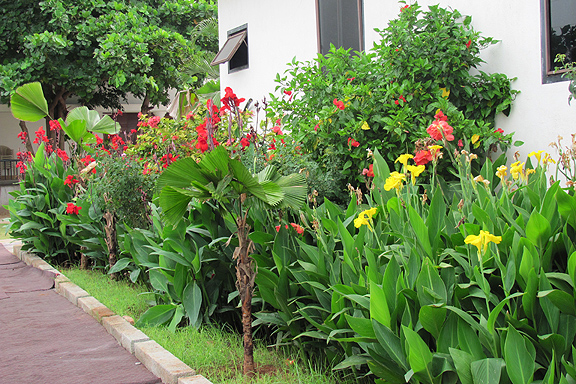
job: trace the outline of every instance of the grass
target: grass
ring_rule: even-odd
[[[1,221],[0,219],[0,240],[4,240],[12,238],[7,234],[6,235],[6,230],[7,228],[9,223],[6,221]]]
[[[206,325],[198,329],[188,327],[179,329],[174,334],[165,327],[142,327],[141,330],[189,366],[212,382],[220,384],[283,384],[290,383],[323,384],[352,383],[352,381],[345,381],[330,372],[326,372],[298,358],[296,353],[285,354],[281,351],[267,348],[260,342],[256,342],[254,354],[257,372],[256,376],[251,382],[242,376],[242,360],[243,356],[242,339],[240,335],[232,331],[211,325]],[[92,295],[117,314],[130,316],[136,320],[149,308],[148,295],[145,287],[131,284],[127,281],[113,281],[107,276],[97,271],[87,271],[73,268],[62,271],[69,279]]]

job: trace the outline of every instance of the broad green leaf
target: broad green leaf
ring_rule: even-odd
[[[44,97],[41,85],[39,82],[33,82],[18,87],[10,99],[11,109],[13,115],[16,119],[26,121],[35,122],[45,117],[49,114],[47,102]]]
[[[157,305],[147,310],[140,318],[136,324],[137,326],[141,326],[145,325],[154,326],[161,325],[167,322],[172,318],[177,306],[173,304],[168,304],[164,305]]]
[[[187,195],[185,190],[170,186],[165,186],[160,193],[160,204],[162,208],[162,211],[167,222],[171,224],[175,224],[179,222],[187,211],[187,208],[192,196]]]
[[[411,207],[413,206],[408,205],[408,211],[410,220],[410,224],[413,229],[418,240],[423,249],[431,259],[433,257],[431,245],[429,240],[428,229],[426,225],[418,213]]]
[[[471,362],[471,370],[473,382],[475,384],[495,384],[500,383],[501,371],[504,365],[504,361],[499,358],[489,358],[485,359],[479,360]]]
[[[495,323],[497,318],[499,314],[502,310],[505,305],[513,298],[518,297],[524,295],[524,293],[518,292],[515,293],[507,297],[503,300],[491,311],[488,319],[487,326],[488,331],[492,334],[494,334],[495,328]]]
[[[362,337],[377,339],[372,325],[372,321],[370,319],[357,317],[353,317],[345,313],[345,317],[350,327],[358,334]]]
[[[373,329],[380,344],[388,354],[390,358],[403,368],[405,370],[409,369],[406,360],[406,356],[403,350],[400,338],[395,334],[388,328],[381,324],[376,321],[372,320]]]
[[[109,274],[115,273],[123,270],[129,265],[132,260],[130,257],[126,257],[119,259],[110,269],[108,273]]]
[[[538,298],[546,297],[562,312],[566,313],[573,316],[576,316],[576,308],[573,296],[565,292],[560,290],[555,289],[551,290],[542,291],[538,292]]]
[[[447,303],[447,295],[446,286],[429,258],[425,258],[422,264],[422,268],[418,276],[416,281],[418,297],[421,306],[423,306],[432,304]],[[431,296],[430,291],[435,294]]]
[[[367,364],[367,362],[371,360],[372,359],[368,356],[364,355],[353,355],[348,357],[344,360],[335,366],[332,370],[340,370],[348,368],[352,366]]]
[[[425,372],[428,377],[432,378],[432,375],[429,369],[429,366],[432,361],[433,356],[428,347],[419,335],[415,331],[403,325],[402,327],[409,349],[409,354],[408,354],[410,366],[415,373]]]
[[[576,286],[576,252],[573,252],[568,259],[568,261],[567,272],[572,280],[572,284],[575,288]]]
[[[506,368],[509,377],[513,384],[528,384],[532,382],[535,366],[535,355],[532,355],[525,344],[531,342],[524,337],[513,327],[509,326],[504,348],[504,357],[506,364]]]
[[[576,197],[568,195],[563,189],[559,188],[556,194],[556,198],[558,205],[558,211],[564,220],[576,230]]]
[[[546,244],[551,235],[551,229],[550,222],[542,215],[535,210],[531,214],[527,224],[526,225],[526,237],[536,246],[543,248]]]
[[[390,328],[391,324],[391,320],[390,313],[387,302],[385,294],[383,288],[379,286],[374,282],[370,282],[370,318],[377,321],[386,327]]]
[[[460,349],[449,348],[449,351],[454,363],[456,370],[458,376],[462,384],[473,384],[471,369],[471,365],[473,358],[469,353],[459,350]]]
[[[191,281],[185,288],[183,293],[182,302],[186,311],[186,314],[190,321],[190,324],[195,327],[198,326],[199,320],[199,316],[201,308],[202,302],[202,293],[200,288],[195,281]]]
[[[168,327],[169,330],[174,333],[175,332],[177,327],[180,323],[185,314],[185,313],[184,309],[182,305],[178,305],[170,323]]]
[[[69,123],[65,124],[63,123],[62,119],[59,119],[62,129],[74,142],[79,143],[83,141],[85,137],[89,134],[86,128],[86,121],[82,120],[74,120]]]
[[[435,339],[438,339],[441,330],[445,320],[447,311],[445,308],[430,306],[421,306],[419,314],[419,319],[423,327],[434,336]]]
[[[157,269],[151,269],[147,272],[149,272],[149,277],[150,283],[154,289],[155,289],[162,292],[168,292],[168,280],[166,276],[161,272]]]

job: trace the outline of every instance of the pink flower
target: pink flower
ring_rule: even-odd
[[[149,126],[153,128],[157,128],[159,121],[160,123],[161,118],[158,116],[152,116],[148,121],[148,126]]]
[[[454,141],[454,136],[452,135],[453,129],[446,121],[439,120],[435,120],[426,130],[429,135],[435,140],[442,140],[443,136],[449,141]]]
[[[458,141],[458,147],[463,147],[463,143],[461,139]]]
[[[338,109],[343,110],[345,109],[344,103],[341,101],[339,101],[335,98],[333,101],[333,103]]]
[[[441,110],[438,110],[438,111],[434,116],[435,119],[440,121],[444,121],[447,122],[448,118]]]
[[[304,229],[299,225],[295,223],[290,223],[291,226],[295,229],[298,234],[302,234],[304,233]]]
[[[314,128],[314,131],[317,131],[319,127],[319,124],[316,124]]]
[[[415,155],[414,160],[415,164],[418,165],[424,165],[431,161],[432,161],[432,156],[430,152],[430,151],[425,150],[421,150]]]
[[[373,177],[375,176],[373,170],[373,164],[370,164],[368,169],[364,168],[362,172],[362,174],[368,177]]]
[[[274,126],[272,129],[273,132],[277,135],[283,135],[283,131],[282,133],[280,126]]]

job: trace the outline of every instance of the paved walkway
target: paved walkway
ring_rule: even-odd
[[[86,383],[135,384],[161,383],[161,380],[151,373],[131,354],[127,351],[92,317],[55,292],[52,273],[29,267],[8,251],[12,246],[4,247],[0,242],[0,383],[21,384],[27,383],[52,384],[82,384]]]

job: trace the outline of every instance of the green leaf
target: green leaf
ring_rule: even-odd
[[[505,305],[513,298],[518,297],[523,295],[525,294],[521,292],[517,292],[507,297],[498,304],[490,313],[486,327],[491,334],[494,334],[495,328],[495,324],[497,317],[502,310],[504,306]]]
[[[374,331],[376,335],[377,340],[387,353],[391,359],[401,366],[405,370],[409,369],[408,368],[405,354],[403,350],[400,338],[395,334],[388,328],[374,320],[373,319],[372,323]]]
[[[356,333],[362,337],[376,339],[375,331],[374,331],[371,320],[366,318],[353,317],[345,313],[345,318],[350,326]]]
[[[538,298],[546,297],[562,312],[566,313],[573,316],[576,316],[576,308],[573,296],[563,291],[555,289],[556,290],[550,290],[542,291],[538,292]]]
[[[432,249],[429,240],[428,229],[426,225],[418,213],[411,207],[413,206],[408,205],[408,211],[410,220],[410,224],[412,227],[420,244],[427,255],[431,258],[433,257]]]
[[[372,360],[369,356],[361,355],[353,355],[348,357],[344,360],[335,366],[332,370],[340,370],[348,368],[352,366],[367,364],[368,361]]]
[[[195,281],[190,282],[184,290],[183,295],[182,301],[191,325],[195,327],[198,326],[199,318],[200,311],[202,303],[202,293],[200,288]]]
[[[41,85],[39,82],[34,82],[19,86],[11,97],[10,101],[12,114],[16,119],[26,121],[35,122],[45,117],[49,114],[47,102],[44,97]]]
[[[421,306],[442,303],[447,304],[447,293],[445,285],[429,258],[425,258],[422,265],[422,268],[416,280],[418,297]]]
[[[504,362],[499,358],[485,358],[487,359],[478,360],[471,363],[471,370],[473,382],[475,384],[491,384],[500,383],[501,372]]]
[[[454,363],[455,368],[459,378],[462,384],[473,384],[473,380],[471,370],[471,365],[473,357],[469,353],[453,348],[449,348],[449,351]]]
[[[370,282],[370,318],[377,321],[390,329],[391,323],[391,319],[390,312],[388,307],[385,293],[382,287],[378,286],[375,282]]]
[[[169,304],[165,305],[157,305],[147,310],[140,318],[136,324],[136,326],[141,326],[145,325],[152,326],[156,326],[164,324],[172,318],[177,306],[173,304]]]
[[[526,225],[526,236],[534,245],[539,247],[543,249],[551,235],[551,228],[550,223],[545,217],[535,210],[531,214],[527,224]]]
[[[514,327],[509,326],[504,348],[504,356],[506,364],[506,368],[509,377],[513,384],[528,384],[532,382],[535,366],[535,354],[533,355],[525,345],[531,341],[525,339]]]
[[[447,311],[445,308],[430,306],[421,306],[419,314],[419,319],[424,329],[431,333],[437,340],[445,320]]]
[[[409,360],[410,366],[415,373],[426,372],[428,377],[432,378],[432,374],[429,370],[429,366],[432,361],[433,356],[425,342],[422,339],[416,332],[405,326],[401,325],[409,347]]]
[[[180,323],[185,314],[184,309],[182,305],[178,305],[170,323],[168,327],[168,328],[171,332],[175,332],[176,328]]]
[[[132,259],[128,257],[126,257],[119,259],[110,269],[108,273],[109,274],[116,273],[123,270],[129,265],[132,260]]]

